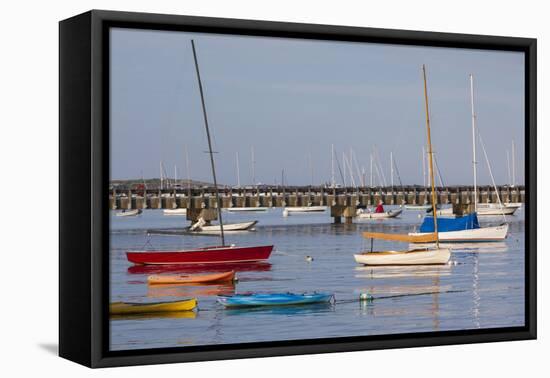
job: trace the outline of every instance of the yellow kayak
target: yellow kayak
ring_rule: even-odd
[[[116,315],[142,314],[153,313],[178,312],[183,311],[191,311],[197,306],[197,302],[196,298],[179,301],[162,302],[148,303],[138,303],[114,302],[110,304],[110,315]]]

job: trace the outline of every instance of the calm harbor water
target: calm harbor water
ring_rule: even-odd
[[[191,297],[198,297],[199,311],[157,317],[112,318],[110,324],[110,350],[120,350],[318,338],[517,326],[524,325],[524,279],[525,225],[523,208],[507,219],[510,225],[508,238],[503,242],[454,245],[450,264],[445,266],[365,267],[355,263],[353,254],[369,248],[370,243],[361,237],[361,231],[407,233],[420,225],[419,212],[406,210],[398,219],[357,221],[352,225],[333,225],[328,213],[283,216],[280,208],[263,213],[224,214],[224,222],[259,220],[256,231],[226,235],[227,242],[240,245],[271,244],[276,246],[268,262],[227,266],[163,268],[131,265],[126,259],[125,252],[129,249],[178,249],[219,244],[219,238],[210,236],[147,236],[147,230],[179,228],[189,225],[184,217],[164,216],[161,210],[146,210],[138,217],[111,217],[110,281],[111,285],[111,301],[145,302],[174,300]],[[327,291],[335,294],[336,302],[329,305],[322,305],[251,310],[226,310],[216,302],[216,295],[251,292],[308,292]],[[237,270],[238,284],[229,285],[147,287],[146,278],[151,273],[205,273],[232,269]],[[376,241],[375,248],[407,248],[404,244]],[[480,218],[481,225],[500,224],[503,218]],[[361,293],[370,293],[375,299],[369,303],[357,301]],[[306,262],[306,256],[312,256],[314,261]]]

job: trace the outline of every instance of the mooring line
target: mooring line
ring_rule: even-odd
[[[339,300],[335,300],[334,304],[342,304],[360,302],[368,302],[381,299],[390,299],[395,298],[415,296],[428,295],[438,294],[453,293],[458,293],[467,291],[465,290],[449,290],[447,291],[436,291],[432,292],[412,293],[402,294],[383,296],[373,296],[367,293],[362,293],[359,298],[355,299]]]

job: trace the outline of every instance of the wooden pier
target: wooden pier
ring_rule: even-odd
[[[339,223],[344,216],[346,223],[351,223],[358,208],[374,206],[381,201],[386,205],[424,204],[431,203],[431,196],[429,191],[417,186],[405,187],[401,189],[381,188],[352,188],[299,187],[261,186],[263,187],[242,189],[228,188],[220,190],[220,204],[222,208],[245,207],[282,207],[327,206],[330,210],[335,223]],[[134,209],[170,209],[187,208],[187,220],[196,221],[201,217],[208,221],[217,219],[216,202],[213,188],[194,188],[192,189],[163,189],[129,190],[111,189],[109,196],[109,208],[113,210]],[[438,204],[469,204],[474,202],[473,187],[465,186],[436,188]],[[500,186],[498,192],[502,202],[525,202],[525,186]],[[492,186],[478,187],[478,203],[498,203],[497,193]]]

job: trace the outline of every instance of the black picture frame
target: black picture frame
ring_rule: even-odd
[[[537,334],[536,263],[536,39],[320,25],[214,18],[94,10],[59,22],[59,101],[60,153],[59,296],[59,356],[90,367],[149,364],[350,351],[535,339]],[[109,241],[108,227],[109,133],[109,85],[108,29],[113,26],[143,29],[173,30],[242,35],[382,43],[477,49],[521,51],[525,53],[525,194],[526,200],[525,327],[451,331],[290,341],[285,341],[114,352],[108,350],[108,332],[109,264],[105,257]]]

